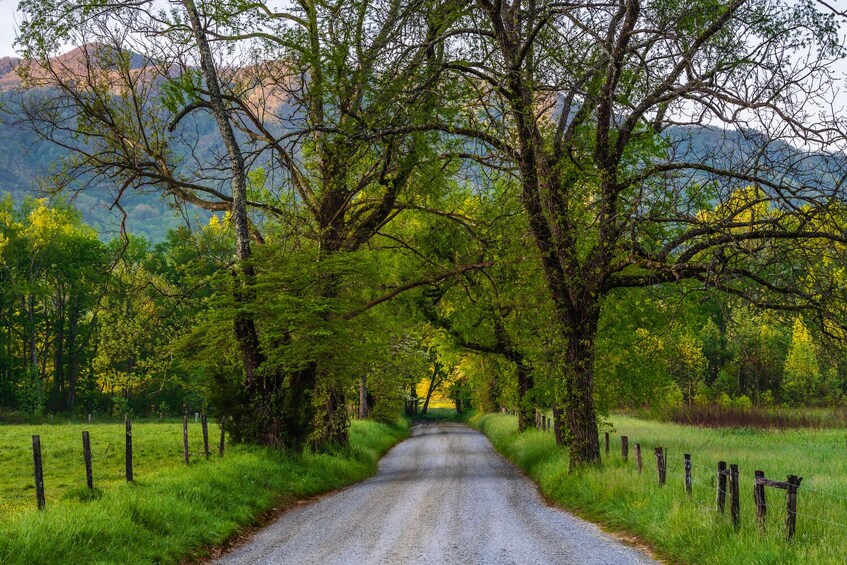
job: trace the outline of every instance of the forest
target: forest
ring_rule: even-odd
[[[346,444],[351,417],[385,420],[424,408],[435,390],[452,399],[457,411],[517,410],[521,429],[533,426],[536,409],[550,410],[573,467],[600,462],[598,423],[612,410],[633,409],[669,418],[680,407],[840,407],[847,392],[845,264],[847,245],[845,130],[835,65],[845,57],[840,14],[818,1],[625,0],[610,2],[297,1],[284,10],[241,0],[172,3],[23,0],[19,38],[21,87],[3,102],[4,121],[60,148],[61,160],[41,182],[42,198],[0,200],[0,407],[5,421],[57,414],[160,417],[198,410],[228,417],[234,440],[296,451]],[[122,202],[140,195],[165,205],[185,223],[155,243],[121,228],[119,234],[98,233],[74,206],[76,194],[108,194],[112,210],[126,218]]]

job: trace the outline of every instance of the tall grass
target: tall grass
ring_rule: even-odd
[[[292,456],[265,448],[238,446],[228,450],[223,460],[213,456],[209,463],[197,457],[189,468],[181,464],[181,424],[138,424],[133,426],[136,457],[135,482],[129,485],[118,478],[123,449],[121,425],[79,426],[0,427],[0,499],[9,500],[31,468],[28,438],[31,433],[41,433],[44,453],[47,511],[34,511],[34,493],[23,491],[33,501],[6,503],[0,510],[0,563],[170,563],[204,555],[210,546],[223,543],[242,527],[251,524],[266,510],[288,506],[297,500],[361,480],[375,473],[379,457],[408,433],[408,424],[403,420],[392,426],[357,420],[351,430],[350,448],[333,453]],[[95,458],[95,492],[85,489],[79,433],[83,427],[90,428]],[[192,447],[196,455],[203,452],[195,440]],[[115,446],[106,452],[107,442]]]
[[[669,415],[669,420],[676,423],[694,425],[704,427],[740,427],[770,429],[805,428],[834,428],[847,426],[847,411],[843,408],[812,408],[806,409],[774,408],[746,408],[718,406],[713,405],[705,406],[674,407]]]
[[[497,450],[520,466],[538,484],[545,498],[615,531],[635,535],[671,562],[705,564],[745,563],[756,564],[843,564],[847,550],[847,453],[844,430],[757,431],[746,429],[708,429],[615,416],[611,418],[613,424],[611,453],[601,469],[588,469],[569,475],[567,452],[556,446],[552,434],[533,430],[519,435],[515,417],[494,414],[475,417],[470,421],[491,439]],[[770,479],[784,480],[789,473],[803,476],[798,502],[797,536],[793,542],[785,540],[785,491],[767,490],[769,509],[764,533],[757,529],[752,501],[753,470],[762,469]],[[739,464],[741,487],[741,529],[735,533],[728,516],[715,513],[715,470],[718,460]],[[669,455],[667,485],[658,487],[654,446],[665,447]],[[686,497],[683,487],[683,453],[693,454],[693,498]],[[640,476],[635,468],[634,443],[642,445],[644,472]],[[620,455],[619,435],[629,436],[630,458],[625,462]]]

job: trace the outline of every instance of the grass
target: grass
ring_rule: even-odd
[[[379,457],[408,433],[408,423],[404,419],[392,426],[366,421],[353,421],[349,448],[336,453],[293,456],[265,448],[241,446],[229,447],[223,459],[214,454],[208,462],[203,459],[199,424],[190,425],[192,464],[188,468],[182,462],[182,423],[133,423],[133,438],[135,482],[130,485],[123,480],[123,424],[0,426],[0,563],[170,563],[205,555],[209,547],[223,543],[243,527],[255,523],[263,512],[290,505],[295,501],[358,481],[374,474]],[[30,435],[40,433],[43,450],[47,510],[41,513],[35,509]],[[82,461],[81,430],[90,429],[94,464],[95,491],[87,491]],[[210,426],[210,438],[219,438],[218,426]]]
[[[415,416],[415,420],[438,421],[465,422],[472,415],[472,411],[464,411],[460,414],[457,413],[454,407],[428,407],[427,414],[418,414]]]
[[[721,564],[729,563],[762,564],[843,564],[847,553],[847,453],[844,430],[798,430],[778,431],[702,428],[616,416],[611,417],[612,431],[611,454],[600,469],[588,469],[569,475],[567,453],[555,445],[553,434],[533,430],[518,435],[516,418],[497,413],[474,417],[470,422],[490,438],[497,450],[520,466],[539,486],[546,499],[615,531],[636,536],[655,549],[658,555],[674,563]],[[797,535],[793,543],[785,540],[785,491],[767,489],[768,512],[765,533],[757,530],[752,499],[754,469],[764,470],[768,478],[784,481],[789,474],[804,476],[798,499]],[[738,464],[740,472],[741,527],[736,534],[728,517],[714,511],[716,463],[720,460]],[[654,446],[664,446],[668,453],[667,486],[658,487]],[[693,497],[689,500],[683,490],[683,453],[693,454]],[[636,472],[634,444],[641,443],[644,465],[643,475]],[[627,462],[620,456],[620,435],[628,435],[631,454]]]
[[[681,407],[673,409],[669,415],[669,420],[681,424],[688,424],[704,427],[721,427],[777,429],[796,428],[843,428],[847,422],[847,411],[843,408],[816,408],[796,409],[775,407],[769,408],[753,407],[749,408],[727,407],[709,405]]]

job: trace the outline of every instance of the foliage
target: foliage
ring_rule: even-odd
[[[800,317],[793,324],[791,340],[789,351],[785,361],[783,388],[785,398],[795,404],[802,404],[817,396],[820,389],[821,374],[810,334]]]

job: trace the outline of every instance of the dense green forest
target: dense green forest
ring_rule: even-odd
[[[219,273],[231,260],[233,241],[223,218],[216,217],[202,230],[176,229],[157,245],[136,237],[104,243],[73,207],[30,199],[17,207],[8,196],[2,201],[0,223],[2,352],[0,406],[24,416],[54,413],[154,416],[180,415],[185,410],[226,410],[227,401],[216,389],[226,363],[236,372],[237,362],[224,353],[234,347],[220,318],[231,308]],[[506,265],[431,282],[394,299],[393,303],[345,324],[315,324],[314,315],[321,311],[356,312],[385,282],[417,270],[409,247],[396,245],[398,237],[387,232],[372,248],[333,265],[332,273],[343,278],[351,296],[333,301],[314,300],[308,293],[312,258],[307,251],[274,250],[268,259],[285,263],[287,296],[259,296],[266,323],[297,328],[300,345],[279,348],[280,363],[296,365],[318,356],[332,355],[352,413],[360,414],[360,386],[366,383],[365,411],[387,421],[415,401],[415,384],[435,382],[436,391],[454,398],[461,407],[492,411],[518,406],[518,371],[525,371],[535,382],[524,402],[548,410],[554,402],[554,386],[549,374],[550,354],[545,349],[546,301],[540,298],[541,282],[513,244],[481,251],[449,221],[433,221],[423,214],[402,229],[404,239],[434,257],[457,250],[462,239],[467,252],[498,258]],[[847,389],[844,352],[838,343],[814,333],[814,320],[757,310],[740,301],[693,286],[623,293],[608,298],[597,346],[598,399],[606,410],[620,407],[666,409],[687,404],[733,406],[840,406]],[[474,236],[501,242],[525,240],[527,227],[515,204],[511,214],[497,201],[499,228],[479,227]],[[487,196],[468,193],[454,214],[481,219]],[[278,275],[260,284],[273,294],[280,288]],[[450,234],[433,239],[435,230]]]
[[[518,409],[521,430],[532,423],[536,408],[550,408],[573,467],[599,462],[598,423],[610,409],[625,407],[665,410],[684,405],[836,405],[847,391],[844,353],[847,220],[843,122],[831,109],[838,91],[831,66],[845,56],[838,15],[817,2],[628,0],[614,3],[398,1],[297,2],[284,12],[260,2],[183,0],[162,11],[156,2],[24,1],[21,5],[19,88],[4,108],[8,122],[62,151],[60,160],[40,182],[53,195],[87,194],[105,188],[119,219],[139,195],[156,195],[196,219],[179,228],[164,224],[155,243],[123,230],[113,238],[97,233],[62,201],[4,200],[2,246],[3,406],[22,412],[178,413],[190,407],[228,415],[234,439],[290,449],[346,443],[351,414],[388,419],[421,403],[439,386],[461,409]],[[82,46],[61,55],[63,45]]]

